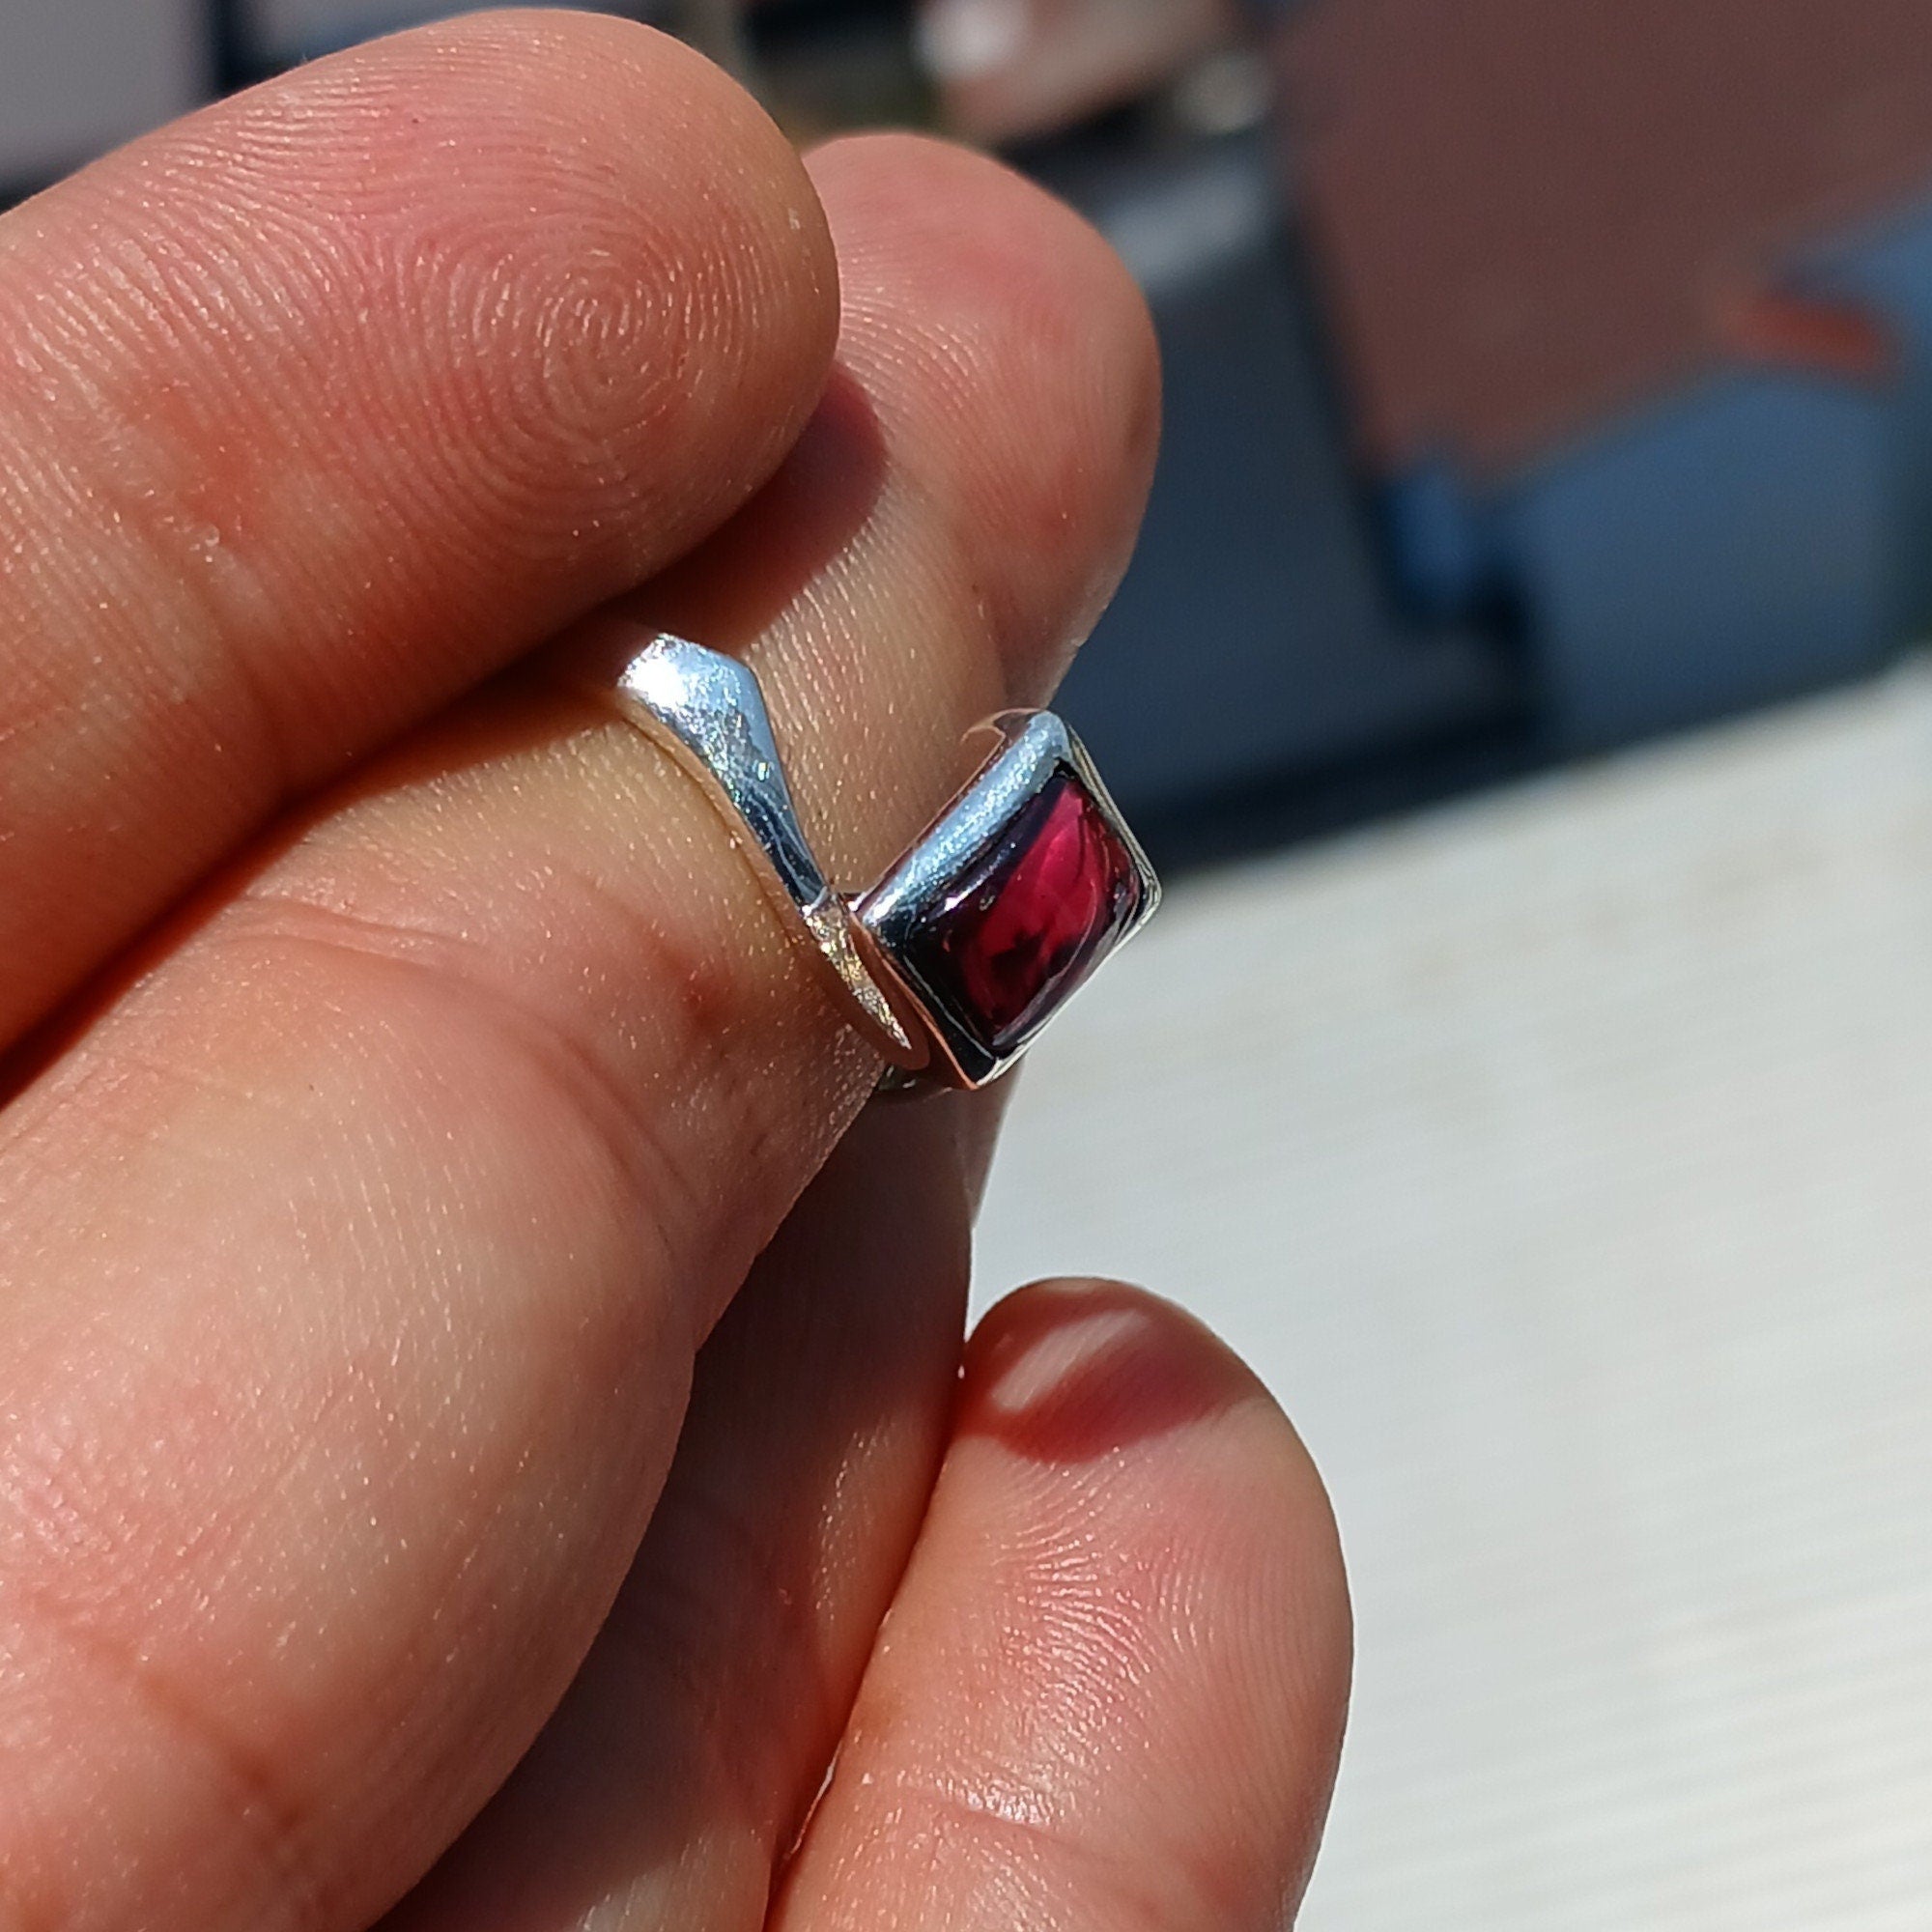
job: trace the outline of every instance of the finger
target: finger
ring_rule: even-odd
[[[771,471],[817,399],[831,353],[838,304],[824,226],[798,161],[747,96],[675,42],[616,19],[555,14],[500,14],[405,36],[312,67],[157,133],[0,219],[0,1045],[278,806],[707,533]]]
[[[969,1350],[956,1429],[920,1542],[868,1669],[830,1783],[788,1876],[775,1923],[783,1932],[916,1924],[956,1932],[1045,1924],[1065,1932],[1262,1932],[1291,1918],[1314,1853],[1339,1750],[1350,1643],[1341,1561],[1320,1482],[1281,1413],[1237,1361],[1179,1312],[1126,1289],[1094,1284],[1032,1289],[989,1315]]]
[[[818,1790],[882,1616],[916,1537],[945,1439],[963,1338],[971,1213],[993,1110],[983,1095],[867,1110],[796,1209],[699,1355],[691,1409],[671,1472],[637,1562],[572,1690],[505,1788],[386,1926],[386,1932],[566,1932],[591,1922],[605,1932],[762,1926],[774,1869]]]
[[[864,1096],[873,1073],[703,796],[639,734],[575,700],[504,686],[321,813],[226,902],[215,901],[7,1120],[0,1402],[16,1423],[0,1453],[0,1603],[15,1605],[0,1726],[0,1789],[31,1794],[1,1825],[0,1867],[43,1916],[59,1918],[82,1884],[111,1885],[114,1911],[162,1926],[256,1922],[294,1885],[314,1926],[365,1922],[481,1804],[555,1702],[617,1587],[669,1459],[692,1351]],[[839,391],[772,487],[680,577],[677,595],[757,659],[830,858],[854,875],[882,865],[951,787],[958,732],[1048,674],[1125,553],[1151,461],[1152,372],[1146,319],[1119,266],[1073,217],[992,165],[919,142],[850,145],[818,164],[849,290]],[[828,528],[811,479],[862,469]]]

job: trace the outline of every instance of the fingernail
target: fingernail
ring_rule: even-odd
[[[1125,1344],[1148,1324],[1141,1311],[1115,1307],[1057,1324],[1032,1342],[994,1382],[986,1394],[989,1406],[1009,1416],[1022,1415],[1045,1402],[1076,1380],[1081,1370]]]

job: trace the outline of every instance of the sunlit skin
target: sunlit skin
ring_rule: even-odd
[[[865,1107],[875,1072],[709,805],[645,739],[542,671],[541,646],[608,600],[753,661],[781,724],[812,839],[840,878],[873,878],[951,790],[961,731],[1003,705],[1042,701],[1123,568],[1154,455],[1158,386],[1148,319],[1118,263],[1075,217],[993,163],[902,135],[845,140],[799,161],[747,98],[688,51],[629,23],[546,12],[458,23],[345,54],[158,133],[0,220],[0,1926],[81,1932],[357,1928],[1264,1928],[1282,1922],[1314,1856],[1347,1698],[1347,1595],[1321,1488],[1285,1419],[1238,1362],[1168,1303],[1098,1283],[1028,1289],[962,1340],[968,1233],[995,1121],[983,1100]]]

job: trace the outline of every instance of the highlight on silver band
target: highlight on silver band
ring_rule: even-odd
[[[914,1040],[861,955],[846,903],[830,886],[800,825],[758,681],[751,668],[735,659],[668,634],[656,634],[624,665],[613,685],[597,687],[597,694],[668,748],[747,835],[740,842],[781,892],[846,996],[889,1058],[903,1065],[922,1065],[928,1055]]]

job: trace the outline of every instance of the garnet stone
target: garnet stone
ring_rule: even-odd
[[[1099,807],[1070,771],[1063,766],[964,870],[944,901],[922,921],[906,960],[918,976],[994,1054],[1004,1056],[1018,1048],[1134,924],[1145,891],[1139,870]]]

